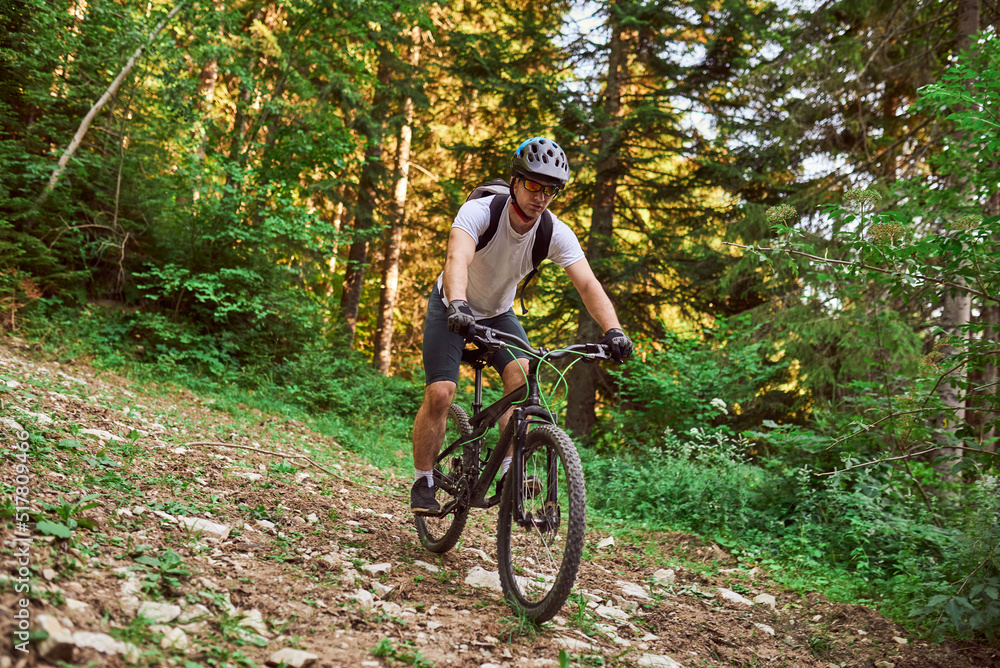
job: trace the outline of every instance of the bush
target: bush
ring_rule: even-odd
[[[788,379],[789,366],[787,361],[772,361],[772,350],[762,343],[740,343],[730,339],[733,332],[724,324],[705,332],[707,341],[685,338],[670,333],[659,341],[638,343],[643,359],[609,372],[618,380],[621,393],[621,404],[610,411],[609,417],[616,425],[610,429],[604,428],[604,435],[620,436],[623,446],[646,448],[666,429],[686,434],[692,429],[721,428],[737,431],[758,425],[762,419],[770,417],[788,419],[796,413],[796,398],[778,387]],[[604,438],[605,447],[611,442]]]
[[[664,430],[660,445],[639,455],[631,454],[603,457],[589,450],[584,451],[584,463],[587,472],[588,498],[594,508],[614,518],[668,526],[709,535],[740,535],[752,526],[751,512],[762,489],[768,485],[766,472],[748,463],[745,453],[749,443],[744,439],[731,437],[721,433],[693,429],[683,436]]]
[[[960,534],[955,541],[948,559],[941,565],[945,567],[942,579],[923,586],[918,604],[909,614],[931,628],[935,636],[950,635],[982,635],[995,642],[1000,628],[1000,477],[987,476],[965,490],[962,506],[967,509]]]
[[[415,415],[422,398],[422,388],[407,380],[381,376],[361,354],[312,346],[275,367],[273,382],[287,394],[313,411],[328,411],[343,415],[355,415],[365,413],[397,418]]]
[[[778,458],[753,459],[754,443],[722,432],[693,429],[685,434],[664,431],[657,445],[642,452],[582,451],[591,509],[610,518],[696,533],[727,546],[743,562],[765,566],[774,578],[792,587],[822,588],[832,599],[873,604],[898,621],[905,622],[913,609],[914,621],[937,632],[991,635],[997,624],[1000,527],[1000,496],[995,479],[955,491],[957,496],[920,496],[912,479],[886,464],[820,477],[811,466],[793,466]],[[937,477],[931,464],[912,462],[910,468],[917,481]],[[800,427],[795,432],[799,440],[821,440]]]

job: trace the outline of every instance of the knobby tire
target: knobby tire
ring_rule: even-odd
[[[585,530],[585,483],[578,454],[569,436],[555,425],[538,425],[527,434],[524,451],[525,477],[533,475],[541,480],[543,489],[536,497],[523,499],[525,513],[531,512],[535,518],[544,518],[526,529],[513,520],[516,501],[514,485],[505,484],[499,513],[497,546],[500,581],[507,601],[526,617],[539,624],[549,620],[559,612],[572,590],[582,555]]]

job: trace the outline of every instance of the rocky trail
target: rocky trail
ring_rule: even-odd
[[[803,596],[782,589],[764,572],[686,534],[650,532],[616,533],[591,528],[574,596],[556,619],[539,629],[521,621],[503,601],[495,571],[495,511],[473,514],[461,543],[440,558],[421,549],[407,508],[409,480],[372,466],[301,422],[239,406],[225,408],[170,386],[134,386],[127,380],[77,361],[58,363],[23,341],[7,338],[0,345],[0,437],[3,441],[0,570],[0,668],[28,666],[413,666],[417,667],[674,666],[964,667],[1000,665],[1000,650],[979,643],[928,644],[869,608],[829,602],[820,592]]]

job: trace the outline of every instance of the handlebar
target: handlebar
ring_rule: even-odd
[[[584,362],[594,362],[613,359],[610,345],[595,343],[588,343],[574,344],[553,350],[532,347],[525,341],[514,335],[482,325],[476,324],[471,332],[471,341],[487,349],[495,351],[506,347],[510,345],[529,352],[540,358],[555,360],[571,355],[581,355]]]

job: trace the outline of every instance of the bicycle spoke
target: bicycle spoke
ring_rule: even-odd
[[[509,601],[535,622],[546,621],[558,612],[572,588],[582,552],[585,497],[582,474],[575,448],[567,435],[553,425],[543,425],[528,433],[524,454],[524,480],[530,482],[532,477],[541,482],[541,490],[527,483],[521,493],[524,511],[525,527],[514,519],[516,489],[505,489],[498,528],[498,554],[501,582]]]

